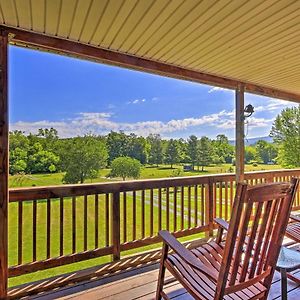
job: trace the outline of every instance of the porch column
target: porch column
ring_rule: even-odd
[[[8,166],[8,81],[7,77],[8,69],[7,59],[8,43],[8,38],[5,32],[1,31],[0,34],[0,299],[6,298],[7,292],[8,270],[8,175],[9,171]]]
[[[236,177],[236,182],[239,182],[244,180],[244,117],[243,119],[244,113],[244,86],[243,84],[239,84],[236,90],[235,94],[235,98],[236,120],[236,132],[235,139],[236,137],[235,148],[235,157]]]

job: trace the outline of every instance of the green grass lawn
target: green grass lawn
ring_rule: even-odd
[[[74,264],[73,264],[12,278],[9,281],[10,286],[17,285],[25,282],[32,281],[97,265],[111,261],[111,256],[107,256]],[[23,263],[32,261],[32,201],[26,201],[23,206]],[[38,186],[57,185],[61,184],[63,173],[57,173],[55,174],[42,174],[26,176],[22,181],[13,176],[10,179],[10,187],[23,186]],[[9,265],[13,265],[17,264],[18,218],[18,208],[17,203],[10,203],[9,208]],[[46,259],[46,201],[40,200],[37,206],[37,259]],[[59,226],[60,208],[58,200],[51,200],[51,257],[59,256],[59,243],[60,235]],[[64,203],[64,253],[67,254],[71,253],[72,239],[72,207],[70,198],[65,198]],[[83,251],[83,197],[77,197],[76,204],[76,236],[77,252]],[[95,207],[94,196],[88,196],[88,249],[95,249],[94,241]],[[165,166],[160,168],[152,167],[145,167],[142,169],[141,178],[149,178],[172,177],[175,170]],[[100,195],[99,200],[99,247],[105,247],[105,234],[106,230],[105,219],[105,214],[106,208],[104,195]],[[131,241],[133,229],[133,200],[132,193],[127,193],[127,203],[126,210],[127,224],[126,229],[127,237],[127,241]],[[141,194],[137,191],[136,198],[136,229],[137,239],[141,238],[142,230]],[[223,173],[229,169],[230,165],[221,165],[223,166],[208,167],[205,172],[181,172],[180,176],[203,175],[217,173]],[[150,236],[150,192],[146,190],[145,203],[145,236]],[[158,230],[158,191],[154,189],[154,224],[153,231],[155,236]],[[169,209],[170,213],[169,230],[173,231],[174,215],[174,194],[171,188]],[[176,210],[177,230],[181,228],[181,196],[180,191],[177,194],[177,206]],[[188,196],[187,187],[184,190],[184,228],[188,228]],[[163,190],[162,197],[162,227],[167,229],[166,218],[166,194]],[[195,211],[194,188],[191,189],[191,225],[195,226]],[[109,170],[101,170],[99,177],[89,182],[93,182],[114,181],[105,177],[109,172]],[[217,196],[216,215],[219,216],[220,204],[224,212],[225,208],[224,198],[225,188],[223,188],[222,205],[220,202],[218,191]],[[123,242],[124,221],[123,214],[124,210],[123,199],[121,196],[121,242]],[[142,250],[153,249],[159,245],[151,245],[140,249],[134,249],[121,254],[124,255],[136,253]],[[198,200],[198,211],[197,218],[199,226],[204,217],[201,213],[203,209],[200,200]],[[275,169],[279,166],[263,166],[261,165],[257,167],[247,166],[249,170]],[[200,188],[198,188],[198,199],[200,199],[201,194]],[[196,236],[203,237],[203,233]],[[179,165],[175,167],[182,169]],[[227,192],[230,193],[229,187]]]
[[[141,173],[140,179],[163,178],[173,177],[178,176],[186,176],[205,175],[210,174],[229,173],[229,169],[232,168],[234,172],[234,167],[230,164],[223,164],[221,165],[205,167],[205,170],[202,172],[197,170],[193,171],[184,172],[182,166],[176,165],[171,169],[169,165],[163,165],[158,167],[154,166],[146,166],[142,168]],[[34,174],[18,176],[11,176],[9,182],[11,188],[17,187],[42,186],[58,185],[62,184],[63,173],[54,173],[52,174]],[[91,180],[87,180],[86,183],[105,182],[110,182],[122,180],[120,178],[116,178],[112,179],[106,177],[109,173],[111,169],[104,169],[99,172],[99,176],[96,178]],[[260,164],[256,166],[248,165],[244,166],[246,171],[255,171],[272,170],[281,169],[281,166],[277,165],[264,165]]]

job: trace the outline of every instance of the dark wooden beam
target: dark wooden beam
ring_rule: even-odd
[[[239,84],[236,90],[235,94],[235,98],[236,120],[236,133],[235,140],[236,138],[235,145],[235,158],[236,178],[236,182],[242,182],[244,179],[244,88],[243,84]]]
[[[236,89],[238,85],[242,83],[246,92],[278,98],[290,101],[300,102],[300,94],[289,93],[289,92],[244,82],[237,80],[195,71],[176,66],[131,55],[100,48],[78,42],[41,34],[3,26],[1,27],[11,35],[10,42],[19,46],[32,47],[40,50],[44,50],[59,53],[112,65],[128,68],[175,78],[187,80],[221,87],[231,89]]]
[[[8,167],[8,77],[7,72],[8,68],[7,57],[7,53],[8,37],[4,32],[0,30],[0,299],[5,299],[7,294],[8,266],[8,172],[9,174]]]

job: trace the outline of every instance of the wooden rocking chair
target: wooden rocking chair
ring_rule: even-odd
[[[219,227],[217,239],[190,251],[179,242],[167,231],[160,231],[159,234],[163,240],[163,245],[157,290],[156,299],[169,299],[163,289],[165,269],[168,269],[171,273],[195,299],[215,300],[220,299],[267,299],[273,275],[288,221],[294,197],[299,183],[298,179],[294,179],[289,183],[272,183],[249,187],[245,184],[238,184],[231,217],[230,224],[221,220],[215,220]],[[221,241],[223,230],[228,230],[225,243]],[[173,251],[170,255],[169,250]]]

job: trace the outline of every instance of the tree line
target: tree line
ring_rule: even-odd
[[[120,157],[130,158],[135,166],[148,164],[153,165],[168,164],[172,169],[175,164],[189,164],[193,170],[196,168],[203,171],[205,167],[214,164],[230,163],[234,164],[234,147],[223,133],[212,140],[205,136],[199,138],[193,134],[187,139],[164,139],[158,134],[151,134],[147,137],[138,136],[132,133],[128,134],[121,132],[111,132],[105,136],[86,135],[81,137],[60,138],[55,128],[39,129],[37,133],[26,135],[20,131],[10,131],[10,174],[27,173],[25,174],[65,172],[63,181],[67,183],[83,183],[86,179],[97,177],[100,169],[113,166],[113,162]],[[260,139],[255,145],[245,147],[245,162],[254,164],[259,163],[278,163],[288,167],[300,167],[300,106],[285,109],[278,115],[272,127],[270,134],[274,140],[273,144]],[[114,165],[127,165],[125,172],[129,169],[128,160],[118,161]],[[111,176],[116,176],[116,172],[112,169]]]

